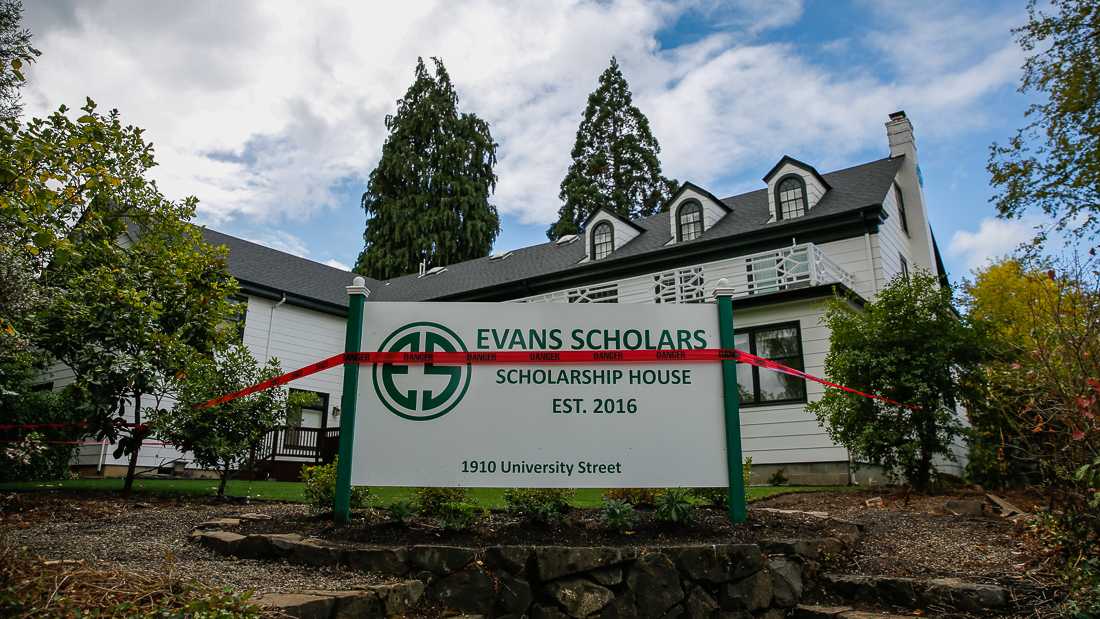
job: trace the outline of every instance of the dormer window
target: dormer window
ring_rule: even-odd
[[[689,241],[697,238],[702,235],[703,229],[703,211],[702,206],[698,201],[685,201],[679,208],[677,216],[677,232],[679,241]]]
[[[799,175],[791,175],[779,181],[776,188],[777,219],[789,219],[803,216],[806,212],[806,189],[805,182]]]
[[[593,230],[592,235],[592,256],[593,260],[600,260],[610,255],[614,248],[614,233],[612,225],[609,222],[605,221],[597,224]]]

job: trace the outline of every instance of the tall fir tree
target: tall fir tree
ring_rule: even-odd
[[[632,102],[632,94],[616,60],[613,56],[609,66],[600,77],[598,87],[589,97],[572,152],[573,161],[561,185],[559,197],[562,202],[557,220],[546,232],[551,240],[567,234],[576,234],[585,220],[599,208],[604,207],[618,215],[629,219],[651,215],[663,209],[676,186],[676,181],[663,177],[658,156],[660,148],[650,129],[647,118]]]
[[[422,260],[431,266],[439,266],[487,255],[500,229],[499,216],[488,198],[495,188],[496,146],[487,123],[473,114],[457,111],[458,98],[446,69],[438,58],[434,58],[435,76],[430,75],[422,59],[418,59],[415,81],[397,104],[397,113],[386,117],[386,127],[390,131],[377,166],[372,172],[361,203],[368,216],[364,236],[365,246],[357,261],[356,270],[373,278],[387,279],[416,271]]]

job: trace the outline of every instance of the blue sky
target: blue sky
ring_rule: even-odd
[[[990,143],[1007,139],[1022,122],[1026,99],[1016,91],[1023,57],[1008,29],[1025,21],[1024,2],[941,3],[741,0],[687,2],[527,3],[488,2],[320,3],[28,3],[26,19],[44,56],[31,72],[25,96],[29,113],[40,114],[91,95],[103,108],[119,108],[125,120],[145,128],[158,153],[157,181],[171,198],[194,194],[201,200],[200,221],[220,230],[330,264],[351,265],[361,248],[364,217],[358,202],[385,138],[384,118],[408,85],[417,56],[442,56],[459,91],[462,109],[486,118],[499,145],[497,205],[503,217],[498,249],[544,242],[585,98],[612,54],[616,56],[660,143],[666,175],[695,182],[722,196],[759,189],[762,175],[785,153],[808,162],[825,172],[888,155],[883,124],[892,110],[905,109],[915,127],[932,224],[950,271],[956,279],[1027,238],[1032,221],[994,220],[985,165]]]

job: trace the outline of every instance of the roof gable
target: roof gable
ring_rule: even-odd
[[[770,183],[771,179],[787,164],[798,167],[810,173],[817,180],[821,183],[826,190],[832,189],[828,182],[813,166],[789,156],[785,154],[769,171],[762,179],[765,183]]]

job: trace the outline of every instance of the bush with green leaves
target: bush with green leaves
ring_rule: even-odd
[[[603,498],[610,501],[620,501],[625,502],[637,507],[653,507],[656,503],[657,497],[661,489],[657,488],[612,488],[604,491]]]
[[[605,499],[601,512],[601,521],[605,527],[617,532],[622,533],[631,530],[635,525],[637,521],[637,515],[634,506],[625,501],[612,499]]]
[[[773,486],[782,486],[786,485],[789,481],[785,474],[785,470],[782,468],[778,468],[769,478],[769,484]]]
[[[690,491],[696,498],[704,503],[704,504],[722,508],[726,507],[728,500],[728,488],[722,487],[716,488],[695,488]],[[744,458],[742,470],[742,480],[745,488],[750,487],[752,464],[752,456]]]
[[[450,501],[440,505],[437,511],[437,516],[444,529],[455,531],[464,531],[474,526],[484,513],[484,509],[475,503],[460,501]]]
[[[337,467],[337,458],[332,463],[302,467],[300,476],[305,485],[304,493],[308,503],[315,509],[322,511],[327,511],[333,508],[335,498]],[[369,502],[369,488],[358,486],[351,488],[351,509],[361,509],[367,507]]]
[[[655,516],[658,521],[673,524],[685,524],[690,521],[695,508],[690,499],[692,494],[689,489],[671,488],[664,491],[658,495],[655,508]]]
[[[466,488],[422,487],[414,491],[415,500],[419,513],[429,516],[441,517],[448,503],[471,503],[470,491]]]
[[[386,509],[393,520],[402,525],[407,525],[416,514],[417,510],[416,504],[412,501],[403,499],[392,502]]]
[[[571,489],[549,488],[509,488],[504,493],[504,500],[508,512],[521,518],[528,522],[538,524],[552,524],[560,521],[569,510],[569,501],[575,492]]]

